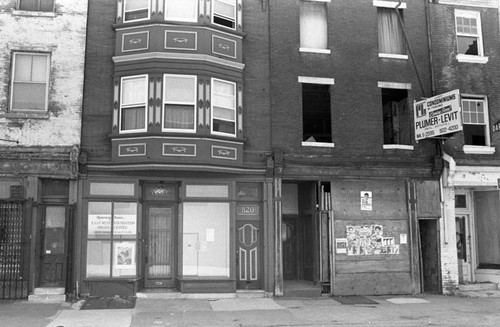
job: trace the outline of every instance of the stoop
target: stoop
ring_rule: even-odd
[[[61,303],[66,301],[65,288],[47,287],[34,288],[34,293],[28,296],[28,302],[47,303]]]
[[[500,297],[500,291],[497,283],[473,283],[471,284],[460,284],[458,290],[454,292],[456,296],[465,297]]]

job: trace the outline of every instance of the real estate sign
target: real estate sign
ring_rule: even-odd
[[[424,139],[459,131],[463,129],[460,105],[460,94],[458,89],[423,100],[414,103],[414,115],[415,139],[418,140]]]

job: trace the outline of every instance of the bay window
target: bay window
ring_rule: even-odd
[[[120,129],[121,133],[140,132],[146,131],[146,114],[147,92],[147,75],[138,75],[140,76],[123,77],[121,81],[120,122]]]
[[[196,22],[198,18],[198,0],[167,0],[165,4],[165,20],[183,21]]]
[[[195,120],[196,112],[195,107],[197,91],[196,93],[197,80],[196,76],[186,75],[180,75],[164,74],[164,89],[163,122],[163,131],[176,131],[195,132]]]
[[[213,92],[212,97],[212,133],[217,134],[236,136],[236,84],[234,83],[212,78],[212,88]]]
[[[214,24],[224,26],[235,30],[236,24],[236,0],[213,0],[212,5],[212,21]]]
[[[107,202],[89,201],[88,208],[87,247],[86,277],[92,278],[93,277],[107,278],[120,277],[137,277],[137,211],[138,213],[137,203],[131,202]]]

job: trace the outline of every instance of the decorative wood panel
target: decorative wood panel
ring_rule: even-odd
[[[184,31],[172,30],[165,30],[165,49],[188,50],[192,50],[197,51],[197,32]]]
[[[230,39],[215,35],[213,35],[212,38],[212,53],[228,57],[235,59],[236,57],[236,49],[237,45],[236,41]]]
[[[120,157],[141,156],[145,156],[146,154],[147,148],[146,143],[137,143],[135,144],[127,144],[119,145],[119,152],[118,156]]]
[[[163,155],[166,156],[196,156],[196,145],[192,144],[183,144],[167,143],[163,143]]]
[[[134,51],[145,50],[149,49],[149,31],[141,31],[143,32],[123,33],[122,38],[122,52],[129,52]]]
[[[236,148],[228,147],[216,146],[212,146],[212,155],[211,153],[212,158],[235,160],[237,159],[237,150]]]

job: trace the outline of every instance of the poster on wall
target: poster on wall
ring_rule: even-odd
[[[348,225],[346,227],[347,255],[363,255],[386,254],[399,254],[399,245],[395,244],[395,240],[394,237],[384,237],[383,232],[383,225],[365,225],[361,226],[357,225]]]
[[[347,238],[336,238],[336,253],[339,254],[346,254],[347,252]]]
[[[115,267],[119,269],[135,269],[135,242],[115,242],[114,247]]]
[[[94,214],[89,214],[88,223],[88,235],[91,235],[95,237],[103,236],[105,237],[110,235],[112,221],[110,215]],[[115,215],[113,222],[113,235],[127,235],[131,236],[136,235],[136,229],[137,231],[136,222],[137,220],[136,215],[129,215],[124,214],[120,215]]]
[[[370,211],[372,210],[372,192],[370,191],[361,191],[360,198],[361,196],[361,210]]]

